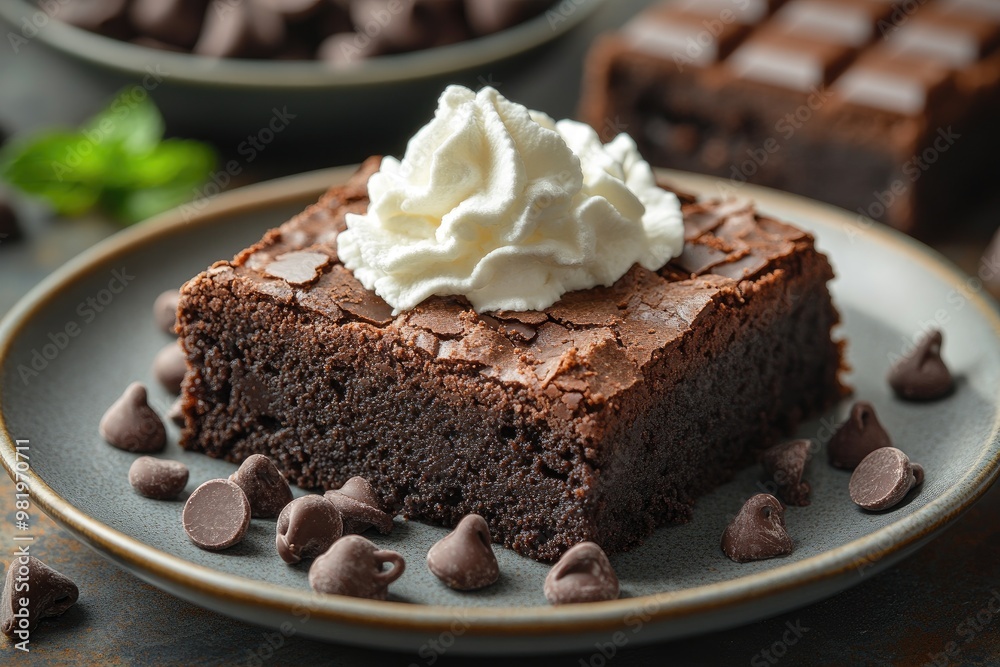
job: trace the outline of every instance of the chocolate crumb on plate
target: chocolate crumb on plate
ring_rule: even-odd
[[[204,483],[193,492],[185,504],[182,514],[183,526],[190,540],[200,548],[214,551],[226,549],[240,542],[244,537],[250,525],[251,511],[249,503],[242,489],[234,483],[225,479],[214,479]]]
[[[229,478],[243,490],[250,504],[253,518],[270,518],[278,516],[282,509],[292,501],[292,493],[287,481],[271,460],[264,455],[254,454],[247,458]]]
[[[384,510],[381,502],[375,494],[371,484],[365,479],[361,477],[352,477],[339,489],[326,492],[325,496],[340,512],[343,518],[345,534],[361,534],[373,526],[382,534],[390,534],[393,524],[392,517]]]
[[[500,573],[497,559],[492,549],[489,528],[484,518],[477,514],[469,514],[462,519],[454,530],[431,547],[427,556],[427,567],[436,577],[452,589],[465,591],[481,589],[496,582]]]
[[[31,631],[42,618],[59,616],[76,603],[79,596],[79,589],[73,581],[36,558],[30,556],[15,556],[11,561],[6,573],[2,597],[0,601],[0,632],[9,637],[24,640],[28,639]],[[17,588],[18,582],[27,582],[27,587]]]
[[[811,491],[810,485],[802,479],[812,443],[809,439],[799,439],[773,446],[765,451],[762,456],[762,463],[766,473],[776,486],[778,494],[786,504],[798,506],[806,506],[810,504],[809,496]]]
[[[337,541],[313,562],[308,575],[310,585],[315,592],[379,600],[387,600],[388,586],[402,575],[405,570],[405,561],[401,555],[393,551],[381,550],[373,543],[358,535],[346,535]],[[390,569],[383,569],[386,564],[392,565]]]
[[[951,373],[941,357],[943,335],[940,330],[934,329],[921,338],[912,352],[897,363],[889,373],[888,380],[896,395],[903,400],[916,401],[928,401],[938,399],[950,394],[954,387],[954,383]]]
[[[549,603],[555,605],[602,601],[617,599],[619,595],[619,582],[607,556],[600,546],[588,541],[579,543],[567,550],[552,568],[546,577],[544,585],[544,594]]]
[[[864,509],[871,511],[879,511],[891,508],[900,503],[913,488],[920,486],[923,482],[924,474],[922,466],[911,462],[905,453],[895,447],[886,447],[872,452],[856,468],[849,483],[849,491],[852,501]]]
[[[143,456],[136,459],[130,467],[128,475],[129,482],[140,495],[151,499],[168,500],[176,498],[183,490],[189,480],[189,471],[186,465],[177,461],[156,458],[148,456]]]
[[[849,417],[834,434],[828,444],[828,454],[831,465],[843,469],[852,470],[868,455],[877,449],[892,446],[892,440],[878,419],[873,405],[865,401],[858,401],[852,406]]]
[[[768,494],[757,494],[746,501],[741,509],[724,531],[721,543],[722,550],[731,560],[740,563],[766,559],[790,554],[793,549],[793,542],[786,529],[784,518],[784,507],[777,498]]]
[[[110,406],[100,421],[99,428],[100,434],[109,444],[129,452],[152,453],[162,451],[166,443],[166,433],[164,424],[154,410],[148,405],[146,387],[140,383],[134,382],[128,386],[122,396]]]
[[[297,498],[286,505],[281,511],[276,524],[276,548],[280,557],[287,563],[293,564],[307,558],[314,558],[323,553],[342,536],[343,526],[340,514],[332,504],[321,495],[315,494]]]

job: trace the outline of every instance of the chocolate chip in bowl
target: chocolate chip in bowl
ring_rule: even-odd
[[[475,32],[467,25],[463,3],[458,0],[399,0],[358,3],[357,25],[350,19],[349,2],[262,2],[135,1],[124,15],[126,30],[106,30],[92,20],[50,21],[31,41],[71,60],[84,84],[107,99],[126,86],[138,84],[156,100],[171,135],[208,140],[223,148],[244,145],[244,153],[232,155],[241,163],[265,145],[269,155],[295,156],[303,170],[329,165],[326,155],[335,150],[341,162],[358,161],[373,153],[387,153],[399,149],[446,83],[477,85],[481,77],[502,82],[529,61],[527,55],[575,28],[599,7],[605,0],[577,0],[559,11],[558,0],[508,0],[522,7],[511,15],[521,21],[509,26],[506,17],[478,22]],[[31,0],[6,0],[0,4],[0,15],[11,25],[29,24],[40,8]],[[281,130],[260,141],[259,132]],[[404,33],[402,38],[388,39],[396,31]],[[434,27],[425,33],[419,28],[429,23]],[[414,22],[404,28],[408,15]]]
[[[177,308],[180,294],[178,289],[171,289],[165,291],[158,295],[153,305],[153,318],[156,325],[159,329],[168,334],[175,335],[175,331]]]
[[[173,342],[166,345],[157,354],[153,361],[152,370],[154,376],[161,385],[171,394],[178,395],[186,372],[186,358],[183,351],[177,343]]]

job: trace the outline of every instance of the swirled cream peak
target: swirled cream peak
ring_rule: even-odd
[[[683,250],[683,227],[678,198],[656,186],[650,166],[639,156],[633,140],[623,133],[606,145],[589,126],[569,120],[557,121],[509,101],[489,86],[477,93],[460,86],[449,86],[441,95],[434,119],[413,136],[401,161],[387,156],[367,184],[371,203],[365,215],[347,214],[347,229],[338,236],[339,258],[365,287],[376,292],[398,312],[410,309],[432,295],[465,295],[477,311],[508,310],[541,310],[553,304],[567,291],[611,285],[637,263],[650,270],[657,270]]]

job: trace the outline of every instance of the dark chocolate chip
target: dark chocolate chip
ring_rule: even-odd
[[[133,25],[147,37],[172,45],[188,49],[193,47],[198,38],[208,5],[208,0],[133,0],[129,9],[129,17]]]
[[[486,522],[479,514],[471,514],[464,517],[453,531],[431,547],[427,556],[427,567],[435,576],[451,588],[458,590],[476,590],[493,584],[499,577],[499,566],[491,545],[491,536]]]
[[[243,539],[250,525],[251,513],[250,505],[243,491],[237,484],[225,479],[214,479],[204,483],[193,492],[185,504],[182,514],[183,527],[189,538],[195,545],[203,549],[216,551],[231,547]]]
[[[877,511],[888,509],[898,504],[908,493],[911,489],[922,484],[924,477],[923,468],[918,464],[912,464],[905,453],[895,447],[885,447],[872,452],[857,466],[849,482],[849,491],[852,501],[866,510]]]
[[[361,477],[352,477],[339,489],[326,492],[325,496],[340,512],[343,519],[345,534],[357,534],[365,532],[368,528],[375,527],[381,534],[387,534],[391,532],[393,524],[392,517],[384,510],[382,505],[368,481]]]
[[[317,59],[322,60],[336,67],[347,67],[360,64],[364,60],[381,54],[375,41],[367,38],[355,32],[339,32],[329,36],[322,41],[317,50]]]
[[[762,463],[765,471],[777,487],[778,494],[784,502],[790,505],[801,506],[806,506],[810,504],[809,496],[811,489],[810,485],[802,479],[812,442],[806,438],[776,445],[763,452]]]
[[[180,462],[143,456],[136,459],[130,467],[128,477],[130,483],[138,493],[148,498],[163,500],[175,499],[183,490],[189,480],[189,472],[187,466]]]
[[[166,432],[163,422],[148,404],[146,388],[139,382],[131,383],[121,397],[110,406],[100,421],[99,428],[100,434],[109,444],[129,452],[152,453],[162,451],[166,443]]]
[[[357,535],[346,535],[337,541],[313,562],[308,575],[310,585],[315,592],[379,600],[386,600],[388,593],[388,586],[402,575],[405,569],[405,561],[401,555],[393,551],[381,550],[368,540]],[[389,570],[382,569],[386,563],[393,565]]]
[[[830,440],[828,444],[829,461],[835,467],[852,470],[869,454],[879,448],[892,446],[892,440],[879,421],[873,405],[864,401],[859,401],[852,406],[849,418],[844,422]]]
[[[724,553],[732,560],[740,563],[771,558],[792,553],[793,543],[786,529],[784,519],[784,508],[778,499],[768,494],[757,494],[748,500],[727,527],[722,537],[721,546]]]
[[[152,370],[154,376],[166,390],[173,394],[180,394],[181,387],[187,368],[185,354],[178,343],[174,342],[167,345],[159,351],[154,359]]]
[[[354,0],[350,6],[351,19],[356,29],[364,32],[385,51],[403,52],[444,45],[462,40],[468,36],[461,15],[461,8],[456,0]],[[390,17],[386,22],[377,22],[380,16]],[[378,31],[370,29],[373,24],[382,26]]]
[[[0,197],[0,244],[11,242],[18,240],[22,237],[23,233],[19,224],[18,217],[12,206],[5,200]]]
[[[264,455],[256,454],[247,458],[236,472],[228,478],[243,490],[250,504],[254,518],[271,518],[279,515],[285,506],[292,502],[292,493],[287,481],[271,460]]]
[[[17,636],[19,640],[27,639],[27,634],[43,618],[59,616],[72,606],[79,597],[78,587],[72,580],[32,556],[14,556],[7,570],[0,606],[0,632],[9,637]]]
[[[184,427],[186,422],[185,421],[183,406],[183,398],[179,395],[172,403],[167,416],[169,420],[179,427]]]
[[[557,605],[612,600],[619,596],[619,581],[604,551],[594,542],[581,542],[566,551],[546,577],[543,590],[546,598],[550,604]]]
[[[954,385],[952,375],[941,357],[941,349],[943,338],[942,331],[934,329],[919,341],[912,353],[898,362],[889,373],[888,381],[899,398],[912,401],[926,401],[941,398],[952,392]]]
[[[232,4],[226,0],[213,0],[209,6],[201,33],[193,50],[196,54],[213,57],[267,57],[277,52],[285,41],[285,29],[284,22],[279,14],[265,7],[249,2]]]
[[[155,301],[153,307],[153,312],[154,320],[158,328],[169,334],[175,334],[176,319],[179,299],[180,295],[179,290],[166,290],[160,294]]]
[[[337,509],[321,495],[308,495],[291,501],[282,509],[277,521],[276,530],[276,548],[279,555],[286,563],[296,563],[304,559],[316,557],[328,550],[342,535],[343,526],[341,517]]]
[[[316,15],[328,4],[328,0],[255,0],[260,4],[277,13],[287,20],[292,21],[298,21]]]
[[[60,2],[51,4],[51,17],[89,31],[120,39],[127,38],[132,33],[130,29],[126,14],[128,0],[75,0],[71,2]]]
[[[551,3],[546,0],[464,0],[465,15],[471,29],[478,35],[488,35],[509,28],[539,14]]]

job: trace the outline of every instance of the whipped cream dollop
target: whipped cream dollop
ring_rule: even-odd
[[[623,133],[605,145],[590,126],[570,120],[558,121],[509,101],[489,86],[476,93],[462,86],[450,86],[441,94],[434,119],[413,136],[401,161],[387,156],[368,183],[370,202],[366,215],[347,214],[347,229],[338,236],[338,257],[364,286],[380,295],[397,313],[413,308],[431,295],[464,295],[477,311],[545,309],[569,291],[613,284],[636,263],[654,272],[683,250],[683,224],[677,196],[657,187],[650,167],[640,156],[632,139]]]

